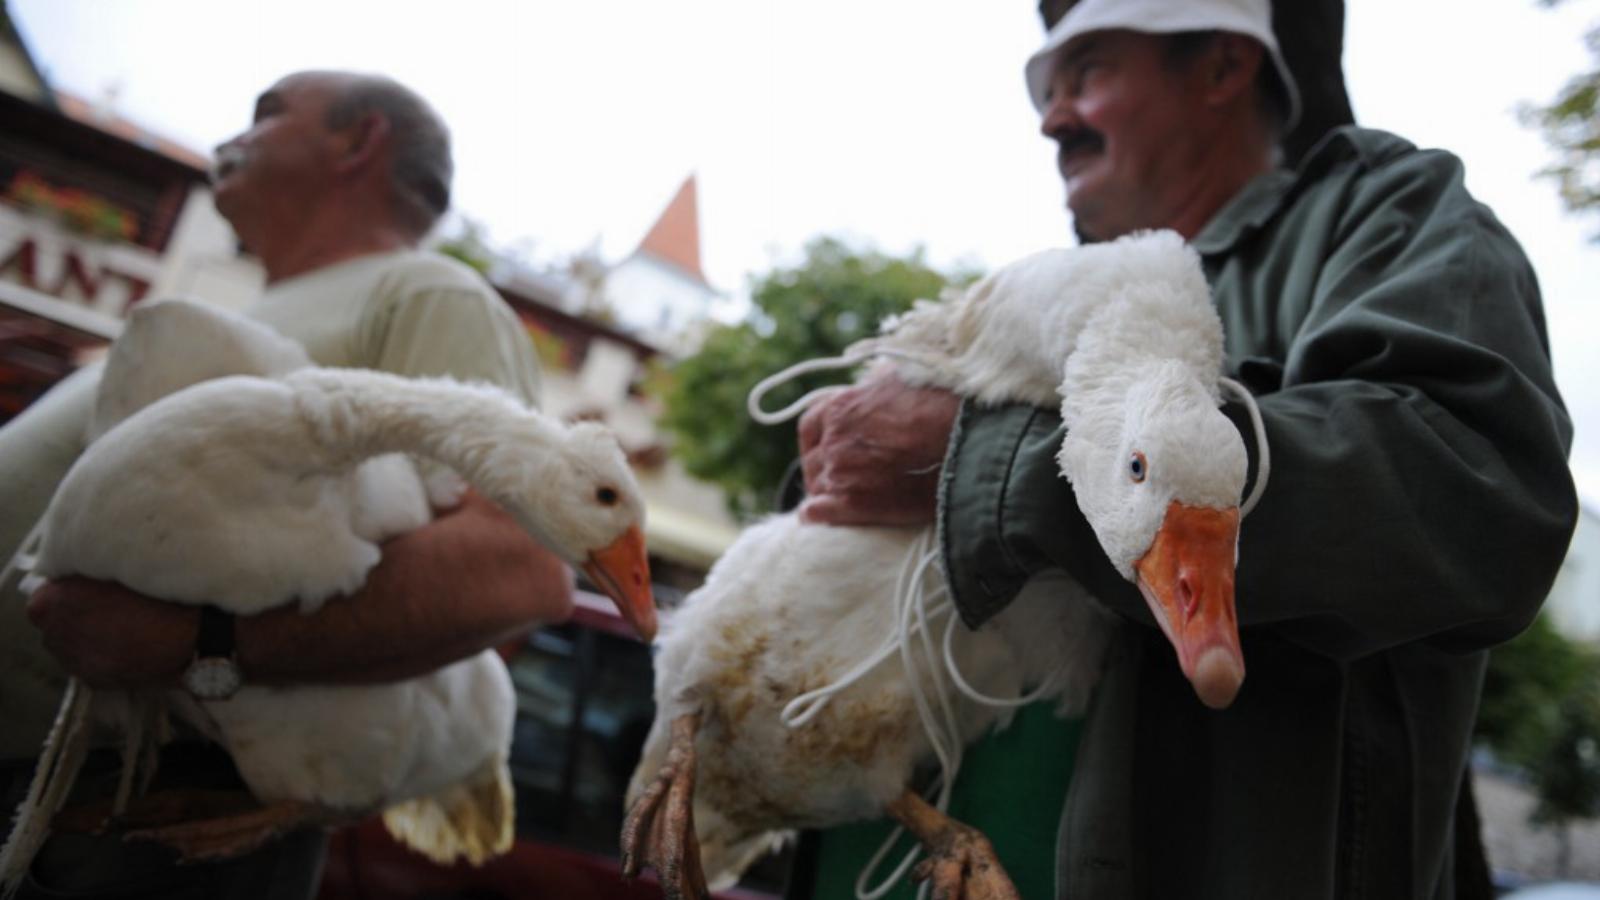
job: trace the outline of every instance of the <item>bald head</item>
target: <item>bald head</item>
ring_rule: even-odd
[[[453,167],[448,129],[436,111],[419,95],[390,78],[379,75],[338,72],[304,72],[289,78],[326,80],[331,89],[325,122],[330,129],[341,130],[355,125],[363,116],[378,115],[388,122],[391,145],[391,177],[398,220],[418,237],[427,233],[449,207]]]
[[[353,256],[417,245],[449,206],[452,171],[449,134],[437,113],[414,92],[383,76],[315,71],[297,73],[279,80],[258,97],[250,127],[217,148],[213,193],[217,208],[233,226],[242,243],[262,260],[270,282]]]

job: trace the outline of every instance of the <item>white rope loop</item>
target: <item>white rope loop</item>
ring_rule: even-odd
[[[12,589],[13,585],[24,595],[31,594],[31,576],[37,560],[37,553],[42,540],[45,519],[41,517],[27,534],[12,556],[0,571],[0,595]]]
[[[1270,472],[1270,452],[1264,422],[1257,402],[1252,394],[1245,386],[1231,378],[1222,377],[1220,383],[1234,393],[1246,406],[1255,436],[1258,450],[1257,476],[1248,497],[1240,505],[1241,519],[1254,509],[1264,492]]]
[[[936,568],[939,556],[932,528],[920,533],[904,554],[894,588],[894,625],[887,639],[870,655],[827,686],[796,696],[784,708],[779,717],[787,727],[796,728],[810,723],[832,699],[861,680],[890,657],[898,654],[906,677],[906,685],[926,737],[939,766],[938,776],[925,795],[936,809],[947,812],[951,793],[964,759],[964,743],[951,686],[976,704],[1009,709],[1030,703],[1048,694],[1057,685],[1051,678],[1026,695],[1012,698],[994,698],[976,689],[961,673],[954,653],[954,632],[959,623],[946,586],[929,586],[929,573]],[[859,875],[855,888],[858,900],[879,900],[902,879],[922,850],[913,846],[883,882],[872,888],[868,886],[905,830],[898,826],[877,850]],[[941,637],[935,641],[934,629],[940,616],[948,617]],[[927,884],[918,891],[924,897]]]
[[[859,875],[854,887],[857,900],[878,900],[894,888],[913,865],[920,849],[914,845],[887,878],[877,888],[868,888],[867,885],[873,873],[892,849],[900,836],[907,829],[902,825],[897,825],[888,838],[875,852]],[[925,882],[922,888],[917,895],[921,897],[927,886]]]
[[[809,392],[789,405],[775,412],[766,412],[761,406],[761,401],[767,393],[799,376],[813,372],[853,368],[870,358],[871,353],[853,349],[840,356],[806,360],[788,367],[758,382],[747,395],[747,411],[751,418],[760,424],[769,425],[781,424],[801,414],[815,401],[843,389],[840,385],[819,388]]]
[[[820,399],[844,389],[846,385],[825,386],[809,392],[782,409],[772,412],[763,409],[761,402],[767,393],[803,375],[814,372],[850,369],[880,357],[892,358],[921,367],[931,372],[938,371],[939,365],[935,358],[887,346],[880,338],[869,338],[856,342],[840,356],[816,358],[794,364],[758,382],[747,396],[747,412],[754,421],[767,425],[780,424],[798,416]]]

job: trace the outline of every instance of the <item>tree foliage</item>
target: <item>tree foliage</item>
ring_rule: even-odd
[[[1499,758],[1528,774],[1537,799],[1534,821],[1564,826],[1572,820],[1600,816],[1600,650],[1563,637],[1543,615],[1519,637],[1492,650],[1484,685],[1477,727],[1477,738],[1491,748]]]
[[[919,250],[905,259],[854,250],[839,240],[821,237],[807,246],[803,263],[791,268],[779,268],[752,281],[752,310],[740,324],[712,327],[698,352],[676,365],[664,397],[665,413],[661,423],[675,435],[674,451],[690,473],[721,485],[735,514],[746,517],[771,509],[774,493],[797,454],[796,423],[768,427],[752,421],[746,411],[746,396],[757,382],[799,361],[839,355],[849,344],[874,333],[883,318],[905,310],[917,298],[934,298],[951,279],[926,265]],[[848,371],[807,374],[769,394],[764,402],[769,410],[783,407],[815,388],[849,379]]]
[[[1586,43],[1595,62],[1594,67],[1571,78],[1548,105],[1523,107],[1523,121],[1540,128],[1555,154],[1555,161],[1539,173],[1556,181],[1562,198],[1568,209],[1580,212],[1600,209],[1600,26],[1587,32]],[[1544,6],[1554,5],[1559,0],[1545,0]],[[1600,231],[1592,238],[1600,242]]]
[[[495,263],[496,253],[489,244],[486,229],[478,220],[461,217],[452,234],[438,241],[433,249],[437,252],[460,261],[486,277]]]

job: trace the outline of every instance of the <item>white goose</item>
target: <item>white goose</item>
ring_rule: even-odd
[[[1006,610],[976,632],[956,626],[929,530],[809,526],[790,513],[772,518],[744,532],[662,632],[656,664],[657,717],[631,788],[623,838],[625,870],[653,864],[672,898],[705,896],[707,883],[725,885],[796,827],[823,827],[890,814],[912,831],[931,855],[921,872],[951,896],[1013,898],[1016,893],[981,835],[941,815],[965,745],[1008,716],[1008,707],[1050,696],[1066,711],[1082,708],[1097,677],[1110,622],[1082,588],[1060,573],[1035,578]],[[759,397],[770,385],[799,371],[882,357],[907,382],[943,386],[985,403],[1060,404],[1068,430],[1058,461],[1102,547],[1121,573],[1139,585],[1203,702],[1216,708],[1230,704],[1244,675],[1233,610],[1233,573],[1247,457],[1239,432],[1219,410],[1223,336],[1197,256],[1174,233],[1162,232],[1024,258],[941,303],[921,302],[883,336],[860,343],[842,358],[803,365],[766,381],[752,393],[752,415],[771,422],[794,414],[811,396],[774,415],[759,412]],[[936,810],[908,787],[914,767],[934,757],[941,763]],[[876,892],[865,885],[878,860],[861,877],[858,896],[879,896],[910,866],[910,855]]]
[[[107,360],[87,451],[66,477],[42,521],[36,576],[80,575],[109,580],[176,603],[210,603],[244,616],[294,602],[306,613],[361,586],[380,556],[380,541],[428,522],[431,502],[459,499],[460,480],[435,477],[426,489],[403,452],[442,462],[512,514],[525,529],[612,594],[624,616],[648,639],[655,627],[636,484],[612,435],[595,425],[562,426],[495,388],[361,371],[312,368],[302,349],[257,323],[199,304],[171,300],[136,312]],[[166,692],[155,702],[225,744],[263,811],[225,821],[190,823],[150,832],[194,857],[239,853],[283,827],[386,809],[384,821],[397,837],[435,859],[481,861],[510,847],[513,802],[506,763],[515,703],[508,674],[496,653],[486,651],[418,679],[371,686],[245,687],[226,702],[197,702],[181,691]],[[0,858],[0,883],[12,884],[25,869],[76,774],[94,718],[127,732],[121,808],[156,735],[150,709],[119,693],[92,692],[73,682],[13,835]]]

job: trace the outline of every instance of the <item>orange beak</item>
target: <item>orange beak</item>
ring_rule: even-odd
[[[607,547],[590,553],[588,561],[581,566],[584,574],[616,603],[620,613],[646,643],[652,641],[657,631],[657,617],[651,586],[645,541],[638,527],[634,525]]]
[[[1234,589],[1239,509],[1216,509],[1187,506],[1173,501],[1151,547],[1135,565],[1138,584],[1158,623],[1178,653],[1181,669],[1203,703],[1215,710],[1231,705],[1246,675],[1237,630]]]

